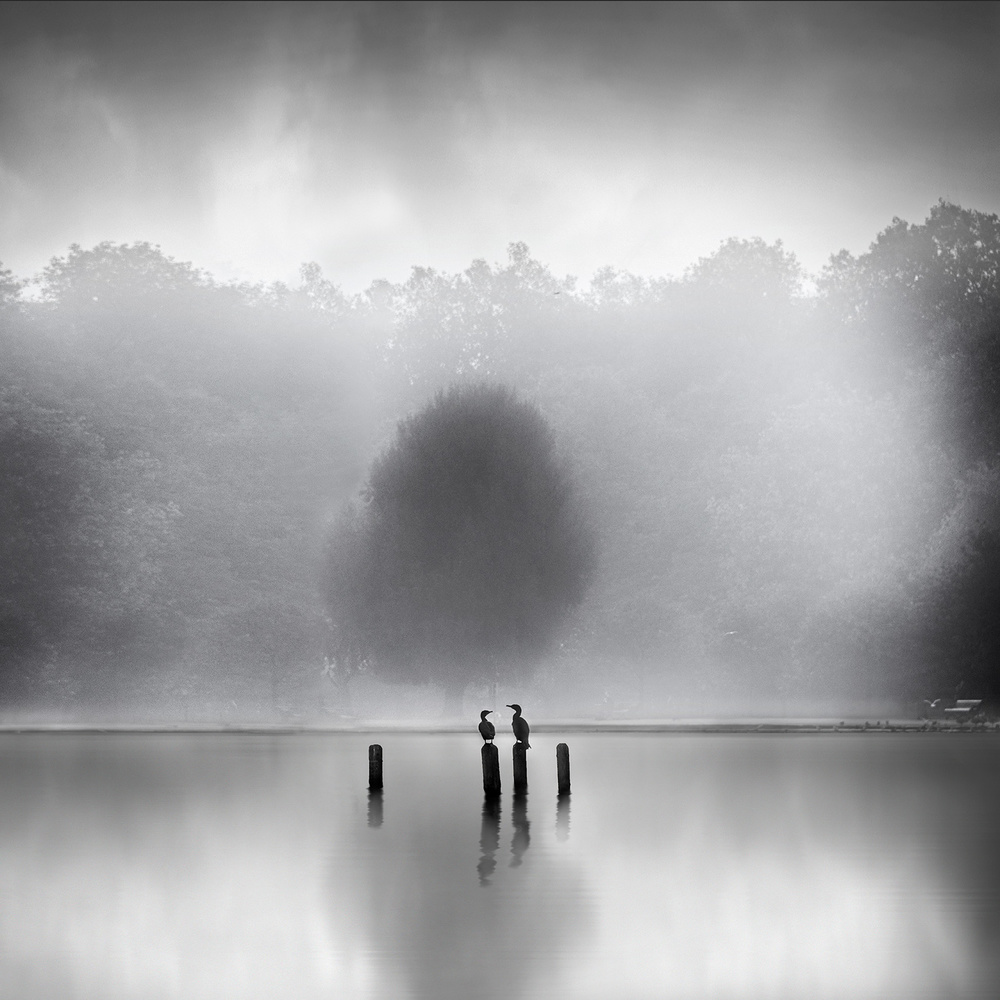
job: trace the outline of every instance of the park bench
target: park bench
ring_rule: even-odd
[[[958,699],[953,707],[944,708],[944,714],[946,718],[954,718],[960,721],[974,717],[981,711],[981,699]]]
[[[980,715],[982,710],[982,699],[958,699],[945,705],[943,699],[937,699],[932,702],[925,700],[925,710],[922,717],[929,719],[949,719],[955,721],[965,721],[973,719]]]

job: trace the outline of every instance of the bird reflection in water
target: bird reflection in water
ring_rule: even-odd
[[[383,789],[370,789],[368,796],[368,817],[367,821],[370,828],[377,828],[382,826],[383,820]]]
[[[477,867],[480,885],[489,885],[491,877],[495,871],[497,863],[496,858],[500,837],[500,800],[496,798],[485,798],[483,806],[480,845],[481,854]]]
[[[570,817],[570,793],[565,793],[558,796],[557,801],[556,830],[556,836],[559,841],[566,841],[569,835]]]
[[[527,793],[521,792],[515,794],[513,799],[512,820],[514,831],[511,844],[511,856],[510,867],[518,867],[522,862],[524,854],[530,844],[530,824],[527,817]]]

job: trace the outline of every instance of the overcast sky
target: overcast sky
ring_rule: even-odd
[[[404,279],[413,264],[459,271],[477,257],[502,261],[508,243],[523,240],[554,272],[587,278],[604,263],[649,275],[676,274],[730,236],[781,239],[813,270],[840,248],[862,251],[895,215],[920,222],[939,197],[991,212],[1000,210],[1000,7],[993,3],[546,3],[0,3],[0,261],[26,277],[73,243],[147,240],[224,278],[293,279],[302,261],[315,260],[349,292],[377,278]]]

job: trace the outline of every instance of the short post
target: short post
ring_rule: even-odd
[[[560,796],[570,794],[570,770],[569,749],[567,743],[559,743],[556,748],[558,792]]]
[[[382,746],[377,744],[369,745],[369,789],[375,790],[379,790],[383,788]]]
[[[513,775],[514,789],[515,793],[526,791],[528,786],[527,778],[526,747],[522,742],[516,742],[513,748]]]
[[[501,792],[500,767],[498,749],[493,743],[483,743],[482,751],[483,785],[485,798],[489,800],[500,798]]]

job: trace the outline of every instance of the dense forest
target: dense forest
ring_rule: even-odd
[[[331,527],[402,420],[447,386],[478,381],[508,385],[543,412],[592,524],[597,552],[590,588],[534,671],[531,694],[540,714],[680,715],[914,704],[937,696],[1000,697],[1000,218],[940,202],[922,224],[893,220],[862,255],[836,254],[820,275],[809,278],[781,243],[732,239],[677,278],[644,278],[606,267],[585,285],[555,275],[518,243],[502,265],[478,260],[458,275],[417,266],[401,285],[377,280],[362,294],[347,296],[314,264],[303,265],[297,286],[225,284],[147,244],[74,246],[29,280],[0,270],[0,567],[0,713],[5,720],[325,720],[380,713],[390,687],[337,659],[324,587]],[[406,705],[434,705],[429,691],[406,694]]]

